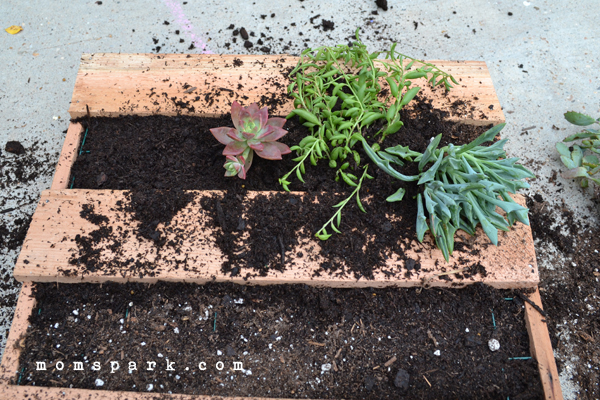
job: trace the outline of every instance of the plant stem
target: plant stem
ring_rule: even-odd
[[[322,240],[327,240],[332,234],[328,234],[326,229],[329,224],[334,232],[340,233],[342,232],[338,229],[340,225],[341,219],[341,214],[342,210],[351,198],[356,197],[358,205],[362,212],[366,212],[361,204],[359,195],[359,191],[362,186],[363,181],[365,177],[372,179],[367,173],[368,165],[365,165],[363,173],[356,187],[352,193],[345,199],[333,207],[338,208],[338,209],[333,215],[321,228],[315,235],[317,237]]]

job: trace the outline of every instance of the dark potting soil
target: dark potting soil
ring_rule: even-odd
[[[278,180],[295,166],[292,155],[286,155],[280,162],[255,158],[246,180],[224,177],[222,145],[215,140],[208,129],[220,126],[233,126],[229,115],[223,118],[173,117],[160,116],[81,119],[88,131],[83,148],[72,170],[73,188],[129,190],[129,204],[124,204],[122,209],[132,211],[141,224],[138,235],[162,246],[166,242],[155,228],[160,222],[168,223],[176,213],[195,197],[191,194],[183,195],[184,190],[222,190],[224,194],[200,198],[200,206],[211,218],[218,246],[227,257],[222,271],[233,274],[265,274],[272,269],[283,269],[292,256],[289,251],[300,240],[312,237],[335,213],[333,206],[349,196],[353,188],[342,182],[336,182],[335,169],[329,168],[323,159],[317,166],[307,165],[303,184],[293,174],[290,189],[306,196],[284,192]],[[366,181],[359,193],[368,213],[361,213],[353,199],[342,211],[341,234],[334,234],[329,240],[321,242],[322,270],[342,274],[351,273],[356,278],[373,276],[373,268],[382,268],[391,252],[403,255],[402,243],[415,239],[416,203],[413,199],[419,191],[415,183],[398,182],[371,165],[368,171],[375,179]],[[433,108],[427,99],[417,98],[414,110],[404,110],[402,116],[405,126],[397,133],[386,138],[385,146],[405,145],[416,151],[424,151],[433,136],[443,132],[442,146],[451,142],[458,144],[469,142],[481,134],[486,128],[457,124],[447,120],[448,113]],[[73,254],[71,264],[94,270],[103,267],[98,257],[91,261],[88,252],[98,252],[86,237],[79,237],[78,253]],[[279,141],[293,146],[309,133],[297,119],[290,119],[284,127],[290,132]],[[274,197],[259,196],[249,202],[249,207],[242,209],[240,202],[247,191],[278,191]],[[404,187],[407,192],[402,203],[389,203],[384,200],[400,187]],[[250,229],[252,233],[242,254],[235,242]],[[99,229],[94,235],[100,239],[117,233]],[[407,174],[417,174],[415,165],[409,165],[400,172]],[[368,158],[357,145],[361,158],[361,166],[367,164]],[[469,248],[458,245],[456,251],[470,252]],[[354,173],[360,176],[362,170],[351,164]],[[366,136],[375,133],[379,127],[375,126]],[[389,215],[400,217],[392,220]]]
[[[598,344],[600,328],[600,226],[578,221],[568,204],[554,205],[538,193],[527,199],[527,205],[530,210],[530,220],[538,254],[538,260],[550,258],[553,268],[546,268],[541,264],[540,273],[540,290],[545,310],[551,318],[547,322],[553,349],[557,352],[557,365],[560,374],[566,370],[566,377],[571,374],[579,395],[583,398],[595,399],[600,397],[600,348]],[[549,185],[557,184],[555,175],[547,178]],[[555,247],[565,259],[558,262]],[[589,212],[597,212],[594,207]],[[568,364],[562,364],[564,359]],[[589,191],[584,193],[589,196]]]
[[[302,285],[257,287],[228,284],[209,284],[202,286],[178,283],[138,284],[57,284],[35,284],[36,306],[33,311],[21,355],[21,374],[14,379],[25,385],[150,392],[291,398],[423,398],[531,399],[543,398],[536,363],[530,359],[512,359],[529,355],[528,336],[525,329],[523,304],[518,293],[476,285],[460,290],[430,289],[319,289]],[[487,347],[490,338],[500,342],[500,349],[493,352]],[[37,370],[37,362],[46,362],[46,370]],[[82,363],[81,371],[75,369],[76,361]]]

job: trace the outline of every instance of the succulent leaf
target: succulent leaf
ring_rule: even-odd
[[[222,127],[218,128],[214,128],[210,129],[210,131],[217,140],[221,143],[225,145],[227,145],[233,141],[235,136],[235,129],[226,127]]]

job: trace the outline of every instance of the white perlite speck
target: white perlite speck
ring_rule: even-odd
[[[500,349],[500,343],[495,339],[490,339],[488,343],[488,346],[491,351],[496,351]]]
[[[440,350],[436,350],[434,353],[434,355],[438,356],[442,355],[441,354]]]
[[[328,363],[324,364],[322,364],[321,368],[321,372],[323,373],[331,370],[332,366],[332,364]]]
[[[98,378],[95,380],[95,384],[98,388],[99,387],[104,385],[104,381]]]
[[[153,384],[148,384],[146,388],[147,390],[148,391],[152,391],[153,388]]]

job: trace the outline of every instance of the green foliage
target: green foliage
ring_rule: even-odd
[[[600,129],[585,128],[582,132],[567,137],[563,141],[556,144],[556,148],[560,155],[561,161],[569,170],[560,175],[566,179],[579,179],[581,187],[589,187],[588,179],[600,186],[600,178],[594,177],[600,170],[600,163],[597,155],[593,153],[600,154]],[[596,120],[587,115],[571,111],[564,114],[566,120],[575,125],[582,126],[589,126],[595,124],[600,125],[600,117]],[[581,140],[580,144],[574,144],[570,148],[562,142],[572,142]]]
[[[496,135],[505,125],[500,124],[487,131],[471,143],[460,146],[449,145],[438,149],[441,134],[436,137],[422,154],[401,146],[375,151],[363,138],[362,142],[364,150],[376,165],[391,176],[404,181],[417,181],[423,188],[417,197],[418,211],[416,226],[418,240],[422,241],[427,230],[430,230],[447,261],[454,248],[454,235],[457,229],[461,229],[471,235],[475,234],[478,223],[495,246],[498,240],[498,229],[508,231],[516,220],[528,225],[528,209],[515,203],[508,193],[515,193],[518,189],[530,187],[522,179],[536,177],[533,173],[517,163],[517,158],[507,158],[503,148],[507,140],[501,140],[488,147],[481,146],[484,142],[492,141]],[[419,175],[406,176],[399,173],[394,169],[394,165],[402,165],[398,157],[410,162],[418,162]],[[399,196],[397,192],[386,200],[395,202]],[[505,218],[496,212],[496,207],[500,207],[506,214]]]
[[[311,133],[290,149],[297,154],[294,168],[278,180],[285,190],[289,190],[290,179],[293,174],[302,182],[307,162],[316,166],[318,161],[325,159],[330,167],[336,169],[336,180],[340,179],[355,189],[351,195],[336,206],[337,212],[319,231],[316,236],[324,240],[331,236],[326,229],[327,225],[337,233],[341,218],[341,210],[354,195],[359,207],[364,211],[358,195],[363,179],[368,176],[365,167],[361,179],[351,173],[351,169],[359,169],[362,161],[354,146],[364,138],[363,134],[366,128],[376,123],[382,126],[375,135],[382,141],[389,135],[397,132],[404,125],[400,119],[400,111],[419,93],[420,87],[411,86],[414,79],[426,78],[432,86],[443,85],[448,89],[452,87],[450,82],[457,83],[454,78],[433,65],[407,56],[396,51],[396,44],[392,45],[389,51],[369,53],[359,37],[357,28],[355,42],[351,45],[324,46],[313,50],[309,48],[303,52],[297,65],[291,72],[288,92],[294,99],[295,108],[287,118],[297,115]],[[399,201],[404,193],[397,193],[391,197],[391,201]],[[389,90],[382,92],[382,80],[388,81]],[[375,61],[382,56],[388,61]]]
[[[357,183],[357,179],[340,173],[346,163],[353,162],[357,168],[361,163],[360,155],[354,148],[365,128],[379,122],[383,127],[375,135],[381,135],[381,140],[399,130],[403,124],[400,120],[400,110],[416,96],[420,87],[411,87],[413,79],[426,78],[433,85],[444,85],[448,90],[452,87],[450,82],[456,83],[454,78],[433,65],[396,52],[394,43],[389,51],[369,53],[359,39],[357,29],[356,40],[352,46],[340,45],[333,47],[324,46],[316,49],[307,49],[302,53],[298,65],[291,71],[288,91],[293,98],[295,109],[286,118],[298,115],[311,134],[290,149],[297,153],[296,166],[279,180],[285,190],[289,190],[290,178],[294,173],[301,182],[307,161],[315,166],[319,160],[326,159],[330,167],[338,169],[338,177],[348,177],[343,181]],[[382,95],[381,79],[387,81],[390,88],[386,95]],[[377,57],[385,57],[386,62],[375,62]]]
[[[359,195],[359,191],[362,186],[362,183],[365,178],[370,179],[374,178],[367,173],[368,165],[363,168],[364,169],[363,173],[358,183],[353,185],[355,188],[353,192],[345,199],[333,207],[338,209],[331,218],[321,228],[316,234],[315,236],[322,240],[327,240],[332,234],[327,232],[327,226],[330,226],[332,230],[337,233],[342,233],[339,229],[341,222],[341,211],[350,200],[354,197],[356,198],[357,205],[362,212],[366,212],[361,202]]]

